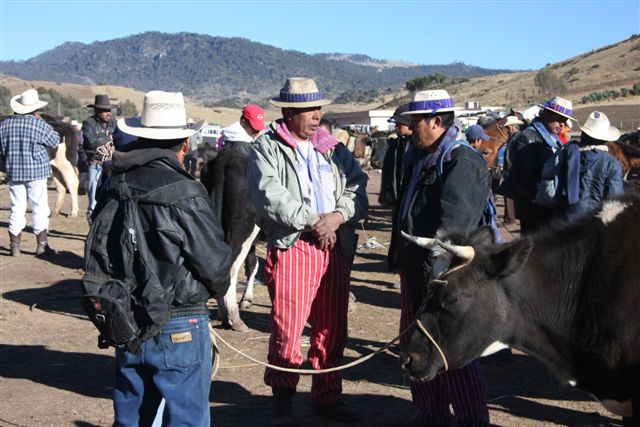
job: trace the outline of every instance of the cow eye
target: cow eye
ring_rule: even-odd
[[[441,302],[441,307],[444,309],[449,309],[456,304],[458,300],[458,296],[456,295],[448,295],[442,299]]]

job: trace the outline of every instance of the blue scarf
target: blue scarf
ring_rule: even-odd
[[[435,152],[431,153],[425,150],[412,145],[403,157],[403,162],[405,169],[415,164],[413,169],[411,178],[409,185],[402,201],[400,219],[406,218],[411,204],[413,200],[417,183],[423,169],[432,167],[436,165],[440,152],[443,146],[449,143],[457,140],[458,129],[455,125],[447,129]],[[450,153],[446,159],[445,157],[444,161],[450,160]]]
[[[554,152],[560,148],[562,148],[562,143],[558,139],[556,135],[551,135],[546,128],[542,122],[539,118],[535,118],[532,122],[532,125],[541,136],[547,145],[552,148]]]

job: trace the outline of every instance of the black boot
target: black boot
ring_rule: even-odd
[[[17,234],[19,235],[14,235],[10,232],[9,231],[10,243],[10,247],[11,255],[14,256],[19,256],[21,253],[20,247],[21,237],[21,233]]]
[[[55,254],[55,252],[48,244],[48,230],[44,230],[36,235],[37,241],[36,257],[43,257]]]
[[[270,422],[271,426],[293,426],[294,424],[292,405],[292,398],[295,392],[294,389],[283,387],[272,387],[272,391],[273,395],[272,400],[272,414]]]

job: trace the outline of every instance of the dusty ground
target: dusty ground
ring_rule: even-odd
[[[0,237],[0,268],[2,297],[0,301],[0,426],[107,426],[112,422],[111,390],[112,386],[113,350],[98,350],[96,343],[96,331],[83,315],[77,298],[82,271],[83,241],[88,229],[84,218],[53,217],[50,226],[50,243],[60,254],[47,261],[33,258],[36,237],[25,232],[22,257],[8,257],[8,238],[5,230]],[[516,354],[502,358],[483,359],[483,365],[489,388],[491,419],[496,425],[513,426],[569,425],[574,426],[620,426],[621,422],[603,409],[585,393],[559,384],[542,365],[526,355]],[[345,362],[369,353],[397,334],[399,319],[399,291],[392,287],[399,277],[385,272],[385,249],[359,249],[352,276],[352,290],[358,301],[349,318],[350,337]],[[391,352],[344,372],[344,400],[362,413],[362,425],[388,426],[398,421],[409,419],[413,414],[407,380],[396,366],[396,358]],[[214,424],[218,426],[268,426],[269,390],[262,382],[263,368],[221,346],[220,368],[211,388],[210,400]],[[258,286],[254,307],[242,315],[253,331],[241,334],[222,329],[216,324],[217,332],[241,349],[261,360],[265,359],[269,331],[268,322],[269,299],[264,286]],[[376,205],[380,174],[372,171],[369,188],[372,205],[370,220],[360,232],[360,244],[372,237],[382,244],[389,242],[390,212]],[[328,425],[310,415],[310,377],[302,377],[295,400],[295,414],[299,425],[310,426]],[[7,185],[0,187],[0,223],[6,231],[9,203]],[[505,237],[517,236],[517,227],[512,227]],[[86,206],[86,196],[81,196],[81,207]],[[50,189],[50,199],[53,204],[54,191]]]

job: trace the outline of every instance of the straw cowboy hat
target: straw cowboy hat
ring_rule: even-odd
[[[102,109],[109,110],[117,107],[116,105],[112,105],[110,102],[108,95],[96,95],[94,99],[94,103],[86,106],[89,108]]]
[[[437,113],[454,111],[460,108],[455,108],[453,98],[451,98],[446,90],[429,90],[425,91],[420,91],[415,93],[412,102],[409,103],[409,108],[401,115],[422,114],[435,114]]]
[[[503,127],[512,126],[517,126],[525,124],[515,116],[507,116],[505,123],[501,126]]]
[[[287,79],[282,89],[280,90],[279,97],[273,98],[269,101],[275,106],[281,107],[302,108],[322,106],[331,104],[330,100],[324,99],[322,95],[319,91],[314,80],[310,78],[298,77],[293,77]]]
[[[598,111],[594,111],[589,116],[586,121],[581,127],[582,132],[595,139],[605,141],[615,141],[619,139],[621,133],[617,128],[610,125],[610,121],[604,113]]]
[[[17,96],[12,97],[10,101],[10,105],[13,111],[18,114],[27,114],[35,111],[42,108],[49,103],[44,101],[39,100],[39,95],[36,89],[30,89]]]
[[[118,128],[123,132],[134,136],[156,140],[184,139],[194,134],[202,128],[204,121],[201,121],[190,126],[187,123],[187,118],[183,94],[179,92],[150,91],[144,95],[143,109],[141,117],[132,117],[119,119],[117,123]]]
[[[568,119],[575,120],[572,116],[573,112],[572,102],[563,98],[557,96],[543,103],[540,107],[551,111],[564,117]]]

